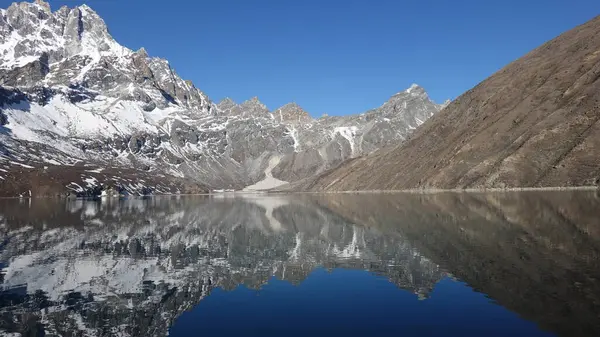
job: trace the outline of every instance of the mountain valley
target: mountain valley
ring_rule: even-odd
[[[255,97],[239,104],[228,98],[216,104],[190,82],[178,76],[166,60],[149,56],[145,49],[133,51],[118,44],[111,36],[102,18],[87,5],[71,8],[63,7],[53,12],[48,3],[38,0],[33,3],[15,3],[0,12],[0,196],[19,196],[92,195],[106,191],[131,194],[197,193],[219,190],[261,190],[304,179],[337,166],[344,161],[405,140],[411,132],[445,106],[432,102],[423,88],[415,85],[394,95],[380,107],[357,115],[312,117],[294,102],[271,111]]]

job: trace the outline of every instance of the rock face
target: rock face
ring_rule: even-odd
[[[275,120],[279,122],[294,123],[310,123],[311,119],[310,115],[305,111],[296,103],[289,103],[273,111],[273,116]]]
[[[33,3],[15,3],[0,12],[0,135],[2,163],[10,169],[14,162],[40,168],[48,165],[65,166],[77,162],[95,166],[137,169],[183,178],[217,189],[240,189],[271,177],[281,182],[306,178],[337,165],[347,159],[371,152],[383,146],[404,140],[412,130],[443,107],[430,100],[422,88],[415,86],[394,96],[380,108],[359,115],[314,119],[294,102],[271,112],[257,97],[238,104],[227,98],[216,105],[190,82],[179,77],[166,60],[149,56],[145,49],[133,51],[118,44],[111,36],[102,18],[86,5],[73,8],[63,7],[53,13],[46,2],[37,1]]]
[[[350,162],[313,180],[304,182],[298,189],[327,190],[389,190],[413,188],[483,188],[572,186],[595,185],[600,175],[600,16],[546,43],[498,72],[461,96],[422,126],[404,144]]]

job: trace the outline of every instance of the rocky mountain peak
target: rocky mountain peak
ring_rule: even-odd
[[[135,54],[139,55],[141,57],[145,58],[149,57],[149,56],[145,48],[143,47],[142,47],[136,51]]]
[[[285,105],[273,111],[273,115],[274,119],[280,122],[292,122],[290,123],[299,122],[310,122],[312,119],[310,115],[305,111],[296,103],[292,102]]]
[[[45,52],[49,54],[51,62],[57,62],[76,55],[86,55],[97,59],[101,56],[107,54],[121,56],[131,53],[131,51],[119,45],[110,35],[103,19],[89,7],[85,5],[73,8],[63,7],[53,13],[48,3],[44,1],[36,1],[32,3],[26,2],[14,3],[5,10],[0,21],[0,62],[6,67],[25,64]]]
[[[268,117],[270,112],[266,105],[261,102],[258,97],[255,96],[248,100],[247,100],[240,104],[240,108],[243,115]]]
[[[46,12],[51,13],[51,9],[50,5],[47,1],[41,0],[35,0],[34,3],[35,4],[43,8]]]
[[[428,101],[434,103],[430,99],[425,89],[417,84],[412,84],[410,87],[393,95],[384,105],[392,103],[397,104],[399,103],[404,106],[408,104],[408,102],[415,101]]]
[[[424,88],[417,84],[413,83],[410,87],[393,95],[392,97],[404,97],[402,98],[411,97],[428,97],[428,95]]]
[[[257,105],[264,105],[259,99],[257,96],[255,96],[251,98],[250,99],[245,101],[244,103],[252,104]]]
[[[86,5],[70,8],[62,6],[57,12],[52,12],[48,4],[43,1],[15,3],[0,14],[0,85],[13,83],[22,89],[28,90],[33,86],[60,86],[95,91],[104,96],[136,102],[146,111],[173,106],[206,112],[210,109],[210,100],[190,82],[182,80],[164,59],[150,58],[144,47],[135,52],[118,44],[112,37],[103,19],[92,9]]]
[[[67,56],[83,53],[97,57],[96,55],[105,52],[115,55],[120,56],[131,53],[131,51],[117,44],[109,33],[106,25],[104,21],[96,12],[86,5],[82,5],[71,10],[67,18],[65,29],[65,37],[67,41]]]
[[[414,83],[408,88],[395,94],[386,102],[378,108],[368,112],[367,119],[379,118],[388,119],[400,118],[404,120],[406,127],[411,130],[420,125],[425,121],[443,108],[443,105],[437,104],[430,99],[424,88]]]
[[[223,99],[216,105],[218,113],[220,114],[225,115],[239,115],[240,113],[240,106],[232,99],[228,97],[227,97]]]
[[[225,106],[237,105],[237,104],[234,100],[229,97],[224,97],[218,104],[218,106],[227,107]]]
[[[420,92],[424,92],[424,88],[415,83],[413,83],[406,91],[407,93]]]

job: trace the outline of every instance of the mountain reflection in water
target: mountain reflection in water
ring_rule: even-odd
[[[231,335],[251,331],[261,336],[313,332],[309,335],[370,334],[386,329],[407,335],[490,334],[497,330],[514,335],[600,336],[600,199],[595,192],[510,192],[492,193],[385,194],[206,197],[160,197],[140,199],[88,201],[32,200],[0,200],[0,335],[46,336],[50,335],[133,336],[200,335],[225,324],[238,327]],[[279,324],[258,310],[266,310],[281,317]],[[305,329],[284,328],[282,321]],[[484,322],[480,312],[495,318]],[[270,323],[270,330],[258,329]],[[455,330],[431,328],[449,326]],[[339,313],[326,316],[334,308]]]

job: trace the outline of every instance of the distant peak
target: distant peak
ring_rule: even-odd
[[[96,17],[101,19],[99,15],[90,7],[86,4],[82,4],[82,5],[74,7],[73,10],[78,12],[80,16],[84,17],[88,16],[91,17]]]
[[[256,105],[260,106],[264,108],[266,108],[266,106],[261,102],[257,96],[255,96],[243,102],[242,105],[251,105],[256,106]]]
[[[274,111],[283,110],[291,110],[289,109],[304,110],[295,102],[292,102],[285,104]]]
[[[279,109],[290,108],[296,108],[303,109],[295,102],[292,102],[288,103],[279,108]]]
[[[424,88],[417,84],[413,83],[410,87],[403,91],[397,93],[392,97],[401,96],[406,96],[407,94],[411,96],[416,96],[427,95],[427,94]]]
[[[413,83],[409,88],[405,90],[406,93],[415,95],[416,94],[421,94],[425,93],[425,89],[417,84]]]
[[[229,97],[226,97],[217,103],[217,109],[222,113],[226,115],[240,115],[241,113],[241,107],[234,100]]]
[[[273,117],[277,120],[281,122],[307,122],[313,120],[308,113],[301,107],[295,102],[291,102],[284,105],[273,112]]]
[[[226,97],[224,98],[218,103],[219,105],[224,104],[236,104],[236,102],[232,99],[230,97]]]
[[[412,85],[407,89],[406,90],[407,93],[411,93],[413,91],[418,89],[422,89],[423,88],[418,85],[419,84],[413,83],[414,84],[410,84]]]
[[[142,47],[136,51],[136,53],[146,58],[148,57],[148,54],[145,48],[143,47]]]
[[[95,11],[90,7],[86,4],[83,4],[77,7],[78,8],[86,12],[91,12],[95,13]]]
[[[43,0],[35,0],[34,3],[39,6],[45,9],[47,12],[51,12],[51,8],[49,3]]]

